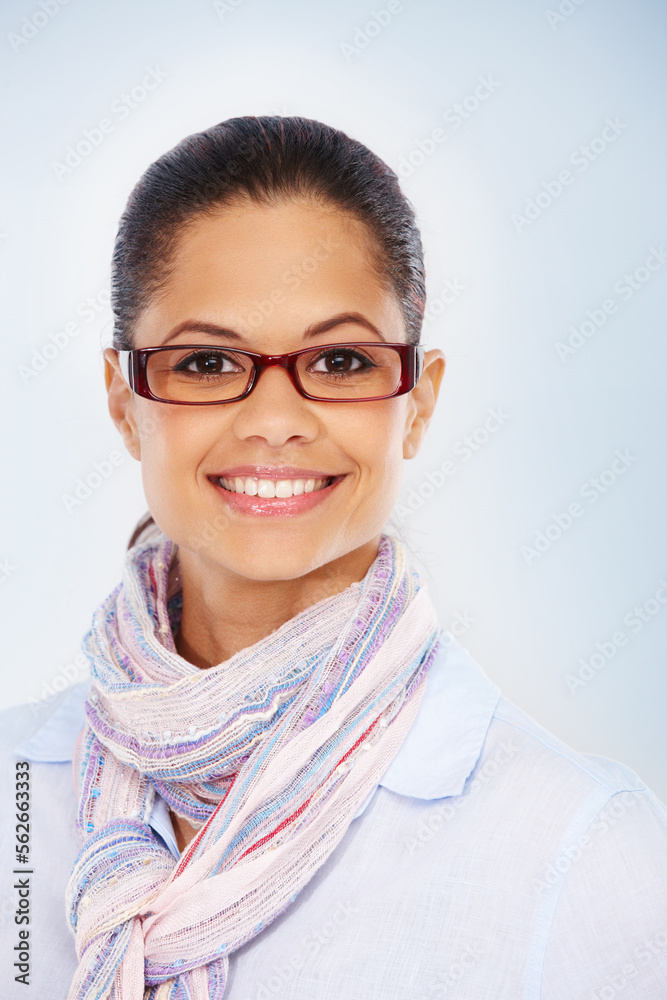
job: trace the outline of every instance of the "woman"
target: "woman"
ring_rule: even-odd
[[[507,702],[438,622],[432,603],[401,542],[382,531],[398,496],[403,459],[416,455],[434,409],[444,370],[443,352],[418,345],[425,297],[421,244],[414,217],[393,173],[373,153],[337,130],[305,118],[236,118],[186,139],[150,167],[134,189],[121,222],[113,260],[114,347],[104,351],[110,413],[130,453],[140,462],[151,517],[134,533],[121,584],[99,608],[85,642],[93,681],[70,692],[46,723],[27,732],[25,713],[9,713],[7,731],[22,786],[31,778],[33,917],[24,938],[12,924],[4,954],[17,954],[9,997],[30,982],[40,998],[193,998],[604,997],[623,979],[624,996],[658,997],[666,979],[665,810],[634,773],[617,763],[576,754]]]

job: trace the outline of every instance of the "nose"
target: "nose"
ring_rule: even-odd
[[[233,405],[237,408],[233,424],[234,431],[241,440],[259,436],[275,448],[294,438],[310,441],[316,437],[319,431],[319,422],[308,401],[298,391],[286,369],[276,363],[261,371],[249,395]]]

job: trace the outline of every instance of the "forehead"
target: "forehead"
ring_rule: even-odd
[[[181,232],[165,286],[143,314],[137,327],[136,346],[143,346],[159,334],[188,319],[206,321],[234,328],[244,335],[261,339],[270,332],[297,336],[309,324],[344,311],[363,313],[393,341],[405,339],[403,316],[396,295],[378,272],[367,227],[357,219],[329,205],[310,200],[292,200],[264,206],[246,199],[190,220]]]

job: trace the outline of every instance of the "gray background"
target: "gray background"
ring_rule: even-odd
[[[402,174],[404,189],[416,207],[425,243],[430,298],[423,342],[443,349],[448,363],[438,408],[421,455],[406,464],[403,500],[390,525],[410,544],[441,616],[509,698],[577,749],[623,760],[666,799],[665,663],[667,564],[665,548],[665,136],[665,4],[646,0],[398,2],[374,4],[310,3],[70,0],[6,1],[0,11],[4,139],[0,256],[4,310],[0,396],[3,404],[3,503],[0,536],[0,608],[3,624],[0,706],[30,699],[40,713],[55,691],[84,675],[79,645],[94,607],[118,582],[128,534],[144,509],[138,465],[126,455],[106,412],[100,346],[109,342],[108,273],[116,224],[130,189],[149,163],[185,135],[237,114],[299,114],[324,120],[366,143]],[[90,478],[96,485],[73,504],[78,481]],[[580,514],[568,523],[563,514],[573,502]],[[617,450],[627,457],[611,472]]]

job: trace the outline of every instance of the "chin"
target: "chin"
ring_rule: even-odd
[[[298,578],[316,569],[343,554],[343,551],[332,551],[331,541],[302,531],[296,534],[292,532],[281,537],[278,532],[274,536],[258,533],[260,537],[239,539],[239,545],[225,546],[225,551],[220,553],[220,561],[230,569],[250,579],[261,580],[286,580]]]

